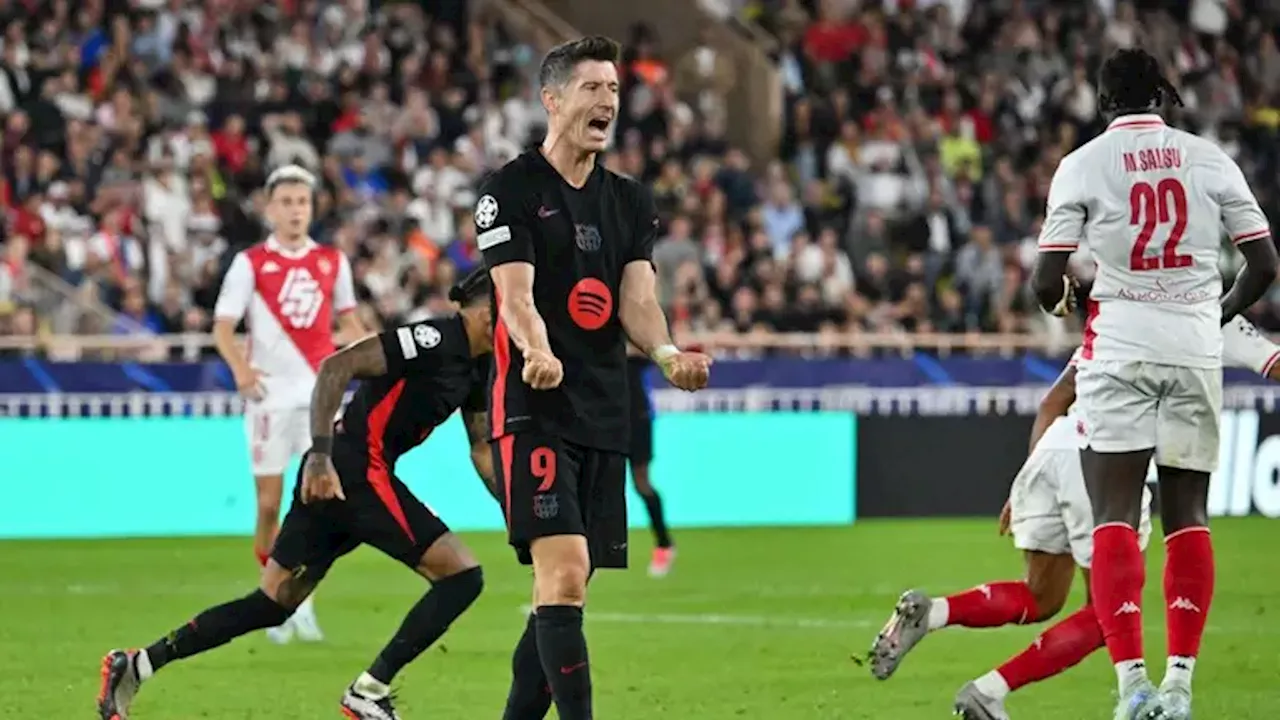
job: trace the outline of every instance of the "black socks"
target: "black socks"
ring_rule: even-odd
[[[528,618],[525,630],[517,644],[512,657],[512,682],[502,720],[543,720],[548,712],[552,702],[551,688],[548,684],[539,656],[536,632],[537,616],[531,612]]]
[[[408,613],[396,633],[371,666],[368,673],[382,683],[389,684],[398,672],[417,657],[443,635],[451,624],[474,602],[483,589],[483,576],[481,568],[477,567],[438,580],[430,590]]]
[[[587,646],[583,630],[583,611],[580,607],[564,605],[547,605],[536,609],[536,641],[542,667],[552,691],[552,695],[561,720],[592,720],[592,693]]]
[[[640,494],[649,516],[657,547],[662,548],[672,548],[672,540],[667,527],[661,498],[655,490],[649,494]]]
[[[278,626],[288,620],[293,611],[282,607],[258,589],[245,597],[205,610],[188,623],[145,649],[153,672],[173,661],[183,659],[223,645],[238,637],[257,630]]]

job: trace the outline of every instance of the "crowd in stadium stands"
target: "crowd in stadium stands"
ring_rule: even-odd
[[[872,330],[1036,332],[1043,321],[1025,288],[1050,178],[1060,157],[1101,130],[1092,77],[1109,50],[1139,43],[1163,59],[1186,104],[1171,119],[1219,142],[1241,163],[1269,217],[1280,217],[1280,66],[1278,1],[1190,0],[1173,13],[1116,2],[1009,0],[722,0],[720,9],[772,32],[786,97],[784,135],[775,161],[755,162],[725,141],[725,92],[735,83],[735,66],[707,45],[681,57],[664,57],[661,28],[636,27],[625,43],[623,110],[609,167],[650,182],[664,218],[663,237],[655,248],[662,297],[678,329],[750,332]],[[498,17],[468,12],[465,0],[388,4],[370,12],[364,2],[204,0],[51,0],[0,5],[0,209],[0,334],[31,334],[50,327],[57,314],[31,299],[61,279],[85,306],[100,303],[121,312],[106,328],[87,312],[62,331],[115,333],[203,331],[231,253],[262,238],[263,179],[273,167],[296,161],[322,177],[313,236],[342,248],[352,259],[365,319],[371,326],[444,310],[448,283],[479,262],[470,217],[477,179],[540,139],[543,117],[534,83],[540,51],[514,38]],[[1279,296],[1255,319],[1280,329]],[[1087,284],[1092,264],[1082,256],[1074,269]]]

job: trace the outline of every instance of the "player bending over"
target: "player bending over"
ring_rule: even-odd
[[[125,720],[138,686],[167,664],[213,649],[249,632],[281,623],[314,589],[336,560],[362,544],[372,545],[426,578],[432,587],[409,612],[397,632],[365,672],[346,691],[340,703],[344,714],[353,720],[398,720],[388,687],[398,672],[437,640],[480,594],[484,580],[477,560],[447,526],[394,475],[395,460],[419,444],[468,399],[474,385],[475,357],[492,351],[490,286],[484,269],[472,274],[450,295],[464,304],[458,315],[405,326],[360,341],[323,361],[309,411],[312,441],[287,514],[256,592],[208,610],[144,649],[111,652],[103,659],[103,682],[98,703],[101,720]],[[353,376],[365,379],[337,423],[332,422]]]
[[[651,483],[649,471],[653,457],[653,439],[654,411],[649,395],[645,374],[650,365],[650,359],[628,342],[627,349],[630,399],[631,431],[628,459],[635,488],[645,505],[655,540],[655,545],[648,570],[651,577],[665,577],[670,571],[675,559],[675,547],[667,525],[661,497]]]
[[[1077,370],[1078,407],[1084,432],[1082,468],[1095,520],[1091,595],[1116,672],[1120,695],[1114,718],[1185,720],[1191,714],[1191,679],[1213,594],[1214,564],[1206,507],[1210,473],[1217,467],[1222,396],[1222,325],[1261,298],[1277,275],[1277,257],[1267,221],[1238,167],[1215,143],[1167,126],[1155,110],[1166,100],[1179,101],[1155,59],[1141,50],[1118,50],[1101,66],[1099,108],[1116,116],[1103,134],[1063,158],[1051,183],[1033,283],[1042,308],[1064,315],[1072,304],[1072,282],[1065,274],[1070,253],[1087,240],[1098,267],[1089,302],[1089,323]],[[1164,589],[1168,655],[1167,669],[1159,692],[1148,678],[1144,659],[1142,597],[1146,568],[1138,533],[1147,471],[1153,455],[1158,469],[1166,554]],[[1224,295],[1218,263],[1222,224],[1247,262],[1230,291]]]
[[[1056,616],[1066,602],[1076,567],[1080,568],[1087,587],[1093,550],[1092,513],[1081,470],[1075,412],[1070,410],[1075,400],[1075,357],[1041,402],[1031,433],[1031,454],[1015,478],[1000,520],[1000,534],[1012,533],[1015,547],[1023,551],[1026,567],[1026,580],[987,583],[971,590],[934,600],[916,589],[903,593],[890,620],[872,647],[872,672],[878,679],[888,679],[898,668],[908,652],[930,632],[946,627],[984,628],[1041,622]],[[996,669],[963,686],[955,698],[955,712],[967,720],[1008,720],[1004,697],[1021,687],[1061,673],[1104,645],[1102,631],[1088,598],[1084,607],[1046,630],[1031,646]],[[1249,368],[1270,379],[1280,381],[1280,347],[1263,338],[1248,321],[1239,316],[1223,328],[1225,364]],[[1138,537],[1144,550],[1150,533],[1150,491],[1146,491]]]
[[[651,195],[638,183],[610,172],[595,160],[607,146],[618,109],[617,43],[604,37],[590,37],[557,46],[543,59],[539,75],[542,102],[548,113],[548,132],[540,148],[526,153],[499,169],[482,187],[474,214],[478,245],[491,272],[495,292],[494,371],[490,405],[494,457],[512,546],[523,564],[534,565],[533,609],[512,657],[513,678],[504,715],[505,720],[541,719],[554,701],[560,720],[588,720],[593,717],[591,677],[582,619],[588,580],[595,569],[627,567],[625,465],[630,435],[625,343],[627,338],[659,364],[671,384],[696,391],[707,383],[710,358],[673,347],[656,294],[651,252],[659,224]]]
[[[278,530],[283,488],[282,475],[291,458],[302,454],[308,446],[308,403],[320,362],[334,351],[333,318],[337,315],[340,332],[347,341],[365,334],[355,312],[356,302],[348,260],[339,249],[317,245],[307,234],[312,220],[315,178],[300,166],[290,165],[273,171],[266,181],[267,202],[266,215],[274,232],[267,240],[237,254],[229,268],[216,303],[213,333],[218,351],[232,371],[237,388],[246,400],[246,429],[256,490],[257,512],[253,548],[259,564],[264,566]],[[309,598],[288,621],[267,632],[272,641],[285,644],[295,636],[308,642],[323,639]],[[249,336],[247,352],[236,342],[235,329],[244,318]]]

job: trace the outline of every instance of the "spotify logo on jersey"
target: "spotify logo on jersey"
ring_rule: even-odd
[[[583,329],[592,331],[601,329],[611,317],[613,308],[613,299],[609,288],[597,278],[584,278],[574,285],[569,295],[568,304],[568,312],[573,322]]]

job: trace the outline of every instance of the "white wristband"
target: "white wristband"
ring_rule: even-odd
[[[679,348],[672,344],[668,344],[657,347],[650,354],[651,359],[657,363],[661,363],[675,356],[681,354]]]

